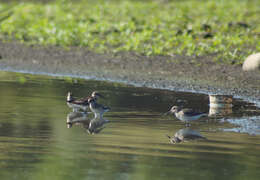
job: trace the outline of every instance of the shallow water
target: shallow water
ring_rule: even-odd
[[[208,95],[168,91],[134,87],[121,84],[68,78],[62,78],[14,73],[0,72],[0,87],[1,91],[0,114],[0,179],[63,179],[158,179],[243,179],[260,179],[260,132],[260,110],[252,104],[235,99],[231,110],[215,117],[205,118],[191,124],[191,128],[207,138],[207,140],[191,141],[175,144],[171,144],[166,134],[171,136],[179,130],[185,128],[184,124],[172,116],[162,116],[172,105],[177,104],[202,111],[209,111],[209,105]],[[89,95],[95,89],[107,97],[99,102],[111,107],[111,111],[103,116],[108,120],[96,134],[91,134],[81,125],[74,125],[67,129],[67,117],[71,111],[66,105],[65,98],[68,91],[72,91],[76,95],[80,97]]]

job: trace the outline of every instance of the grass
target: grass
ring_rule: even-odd
[[[5,40],[17,40],[31,44],[54,45],[66,47],[75,46],[85,47],[96,52],[109,52],[132,51],[146,56],[159,55],[169,55],[180,54],[188,56],[202,56],[210,54],[216,55],[214,61],[235,64],[241,64],[246,56],[254,52],[260,51],[260,1],[256,0],[217,0],[213,1],[209,0],[201,1],[194,0],[176,1],[167,1],[159,0],[151,1],[145,0],[141,1],[121,0],[100,1],[84,0],[74,1],[58,0],[53,2],[45,3],[28,2],[16,4],[12,4],[0,3],[0,39]]]

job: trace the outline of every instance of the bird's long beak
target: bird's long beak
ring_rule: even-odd
[[[101,94],[100,93],[96,93],[96,95],[100,97],[105,99],[105,97]]]
[[[170,137],[170,136],[166,134],[166,137],[168,137],[171,143],[175,144],[179,142],[175,141],[178,140],[174,137]]]
[[[169,112],[166,112],[162,115],[166,116],[172,114],[171,111],[167,111]]]
[[[167,136],[170,140],[172,138],[167,134],[166,133],[166,138]]]

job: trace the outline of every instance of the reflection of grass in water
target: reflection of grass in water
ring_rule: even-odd
[[[219,61],[231,63],[241,63],[244,57],[253,51],[260,50],[255,39],[259,39],[260,26],[258,22],[260,3],[259,1],[239,1],[235,0],[225,1],[197,1],[193,0],[165,2],[157,1],[101,1],[95,2],[90,0],[72,2],[68,1],[59,1],[46,4],[32,3],[28,2],[14,6],[12,10],[4,11],[9,6],[4,4],[0,7],[0,20],[2,17],[1,28],[1,36],[8,39],[13,38],[24,42],[44,44],[52,44],[60,46],[84,46],[89,48],[98,52],[103,52],[134,51],[146,55],[171,55],[175,54],[196,55],[217,54],[215,61]]]
[[[203,159],[203,153],[206,153],[214,157],[224,155],[231,154],[235,155],[240,153],[240,149],[243,147],[236,143],[232,144],[227,143],[231,140],[237,136],[231,137],[228,140],[220,141],[213,136],[209,138],[209,141],[191,141],[186,143],[182,143],[177,145],[170,144],[168,138],[164,135],[168,133],[166,127],[171,125],[154,124],[154,120],[156,123],[159,119],[154,118],[150,117],[149,119],[145,118],[143,120],[139,117],[138,122],[134,122],[132,122],[136,120],[126,118],[119,122],[115,119],[111,120],[112,122],[109,127],[105,130],[107,134],[102,134],[93,142],[94,146],[92,147],[94,152],[95,151],[110,153],[128,154],[137,155],[155,156],[164,157],[174,157],[191,159],[199,157]],[[147,124],[137,123],[150,120],[151,124]],[[179,129],[177,129],[172,131],[171,134]],[[206,156],[204,158],[211,158]],[[156,127],[159,125],[161,127]]]
[[[23,84],[26,83],[26,78],[22,76],[20,77],[19,78],[19,83]]]
[[[27,81],[32,82],[46,81],[46,83],[51,82],[50,80],[54,79],[53,78],[53,77],[41,75],[34,75],[22,73],[10,72],[4,71],[0,71],[0,81],[3,82],[20,82],[22,83]]]

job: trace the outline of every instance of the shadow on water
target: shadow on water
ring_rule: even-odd
[[[107,179],[170,179],[174,178],[179,179],[259,179],[260,144],[259,125],[260,110],[252,104],[232,98],[232,106],[212,107],[208,95],[144,88],[138,88],[121,84],[96,81],[87,81],[82,79],[60,78],[13,73],[0,72],[0,171],[0,179]],[[111,107],[111,112],[104,113],[104,119],[93,119],[93,114],[78,112],[73,112],[66,106],[66,93],[71,90],[76,96],[81,97],[89,96],[95,89],[105,95],[105,99],[100,99],[100,103]],[[174,105],[191,108],[199,112],[208,112],[209,116],[192,122],[190,127],[186,128],[184,123],[172,116],[161,115]],[[165,134],[173,136],[184,143],[171,144]]]

